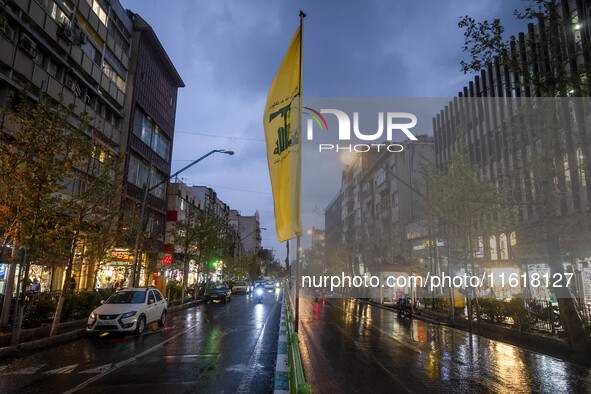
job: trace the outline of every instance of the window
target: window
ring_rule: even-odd
[[[581,148],[578,148],[576,152],[577,160],[577,165],[579,172],[580,185],[583,187],[586,187],[586,179],[584,167],[584,158],[583,153]]]
[[[98,2],[97,0],[86,0],[86,1],[93,11],[98,17],[105,26],[107,25],[107,15],[105,11]]]
[[[140,160],[134,156],[130,156],[128,171],[128,182],[140,188],[147,183],[148,173],[148,165]]]
[[[128,55],[129,49],[129,43],[128,41],[121,32],[122,31],[129,34],[125,29],[121,21],[114,15],[111,15],[110,21],[108,29],[114,40],[122,48],[124,53]]]
[[[96,49],[93,44],[89,41],[86,42],[86,43],[81,46],[82,51],[96,64],[100,64],[100,60],[101,58],[100,54]]]
[[[120,76],[112,65],[106,61],[104,61],[103,64],[103,73],[110,79],[114,82],[121,91],[125,91],[125,83],[124,79]]]
[[[379,168],[376,175],[376,186],[378,186],[382,184],[386,179],[386,172],[384,168],[382,167],[383,168]]]
[[[159,173],[158,173],[156,169],[152,168],[152,171],[150,184],[150,188],[152,188],[158,184],[161,184],[149,193],[151,194],[158,198],[163,199],[164,199],[166,184],[165,180],[167,180]]]
[[[170,143],[169,139],[157,125],[153,123],[151,119],[144,114],[141,110],[137,109],[134,118],[133,133],[162,158],[167,162],[169,161]]]
[[[14,38],[14,29],[12,26],[4,16],[4,19],[0,18],[0,34],[4,35],[8,40],[12,42]]]
[[[163,297],[159,291],[154,291],[155,296],[157,300],[158,301],[162,301],[163,299]]]

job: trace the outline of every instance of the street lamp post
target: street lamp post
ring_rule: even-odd
[[[259,230],[266,230],[268,229],[263,227],[259,227],[257,228],[256,228],[252,231],[246,235],[237,240],[238,248],[241,245],[242,241],[255,232]],[[249,282],[250,280],[250,271],[248,274]],[[255,255],[252,256],[256,259],[256,255]],[[259,269],[260,271],[260,266]],[[240,249],[242,249],[241,247]],[[256,254],[256,252],[254,253]],[[255,249],[256,251],[256,248]]]
[[[148,174],[148,183],[143,185],[143,192],[140,209],[140,218],[138,222],[139,226],[136,236],[132,266],[130,277],[130,283],[132,287],[136,287],[136,277],[138,254],[141,237],[143,235],[145,227],[144,219],[148,196],[151,191],[170,181],[170,180],[189,168],[211,155],[215,153],[222,153],[230,155],[234,155],[234,151],[229,151],[222,149],[215,149],[197,159],[173,174],[166,179],[151,187],[149,186],[151,179],[151,162],[150,165],[150,170]]]

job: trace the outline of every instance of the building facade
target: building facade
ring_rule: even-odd
[[[133,256],[138,225],[143,226],[138,261],[141,266],[139,283],[150,283],[151,273],[159,267],[163,257],[165,239],[167,183],[170,174],[178,88],[184,87],[184,83],[150,25],[138,15],[128,10],[127,14],[132,23],[133,29],[131,48],[131,57],[125,103],[126,115],[123,123],[124,135],[122,145],[125,155],[125,168],[126,188],[123,203],[123,226],[129,229],[116,247],[113,253]],[[129,264],[123,265],[117,259],[113,259],[114,264],[107,264],[99,274],[99,280],[114,273],[117,278],[129,275]],[[139,206],[142,201],[144,184],[149,187],[143,223],[139,223]]]
[[[229,223],[234,229],[237,239],[234,256],[241,256],[253,254],[257,255],[262,248],[261,244],[262,240],[258,210],[253,216],[242,216],[238,210],[230,210]]]
[[[27,86],[33,99],[44,92],[58,103],[62,98],[65,105],[75,104],[75,114],[80,115],[84,112],[91,118],[87,135],[92,136],[95,147],[95,160],[101,161],[105,155],[120,155],[125,149],[123,125],[126,114],[125,103],[125,93],[128,86],[128,74],[131,52],[132,23],[118,1],[105,2],[98,0],[22,0],[20,1],[0,2],[0,104],[3,108],[8,104],[7,99],[9,92],[17,92]],[[42,290],[60,289],[64,271],[59,267],[45,266],[41,260],[30,265],[30,277],[40,281]],[[79,289],[86,286],[88,268],[82,261],[74,272]],[[81,186],[80,182],[75,180],[66,185],[65,194],[75,197]],[[0,263],[0,293],[4,293],[3,287],[10,275],[6,274],[8,265]]]
[[[57,101],[75,105],[75,115],[86,113],[90,119],[88,134],[95,146],[92,160],[101,161],[103,157],[125,155],[125,178],[127,182],[127,191],[124,205],[128,210],[139,201],[143,184],[149,178],[152,185],[169,178],[177,94],[177,89],[184,84],[150,26],[138,15],[124,9],[118,1],[88,0],[19,0],[0,2],[0,106],[5,108],[10,92],[17,92],[27,86],[33,99],[42,92]],[[131,254],[130,243],[122,241],[107,260],[91,266],[87,261],[75,261],[73,274],[78,290],[122,279],[128,270]],[[161,253],[163,249],[166,206],[166,184],[152,191],[148,200],[147,228],[150,233],[141,249]],[[61,289],[64,271],[58,266],[43,265],[42,259],[31,263],[31,275],[40,280],[43,291]],[[0,293],[4,293],[4,288],[9,277],[7,261],[0,261]],[[63,193],[74,197],[83,185],[78,180],[67,183]]]
[[[419,141],[406,141],[402,143],[403,151],[395,153],[371,151],[360,155],[342,172],[341,189],[325,211],[326,245],[341,244],[349,248],[349,255],[355,261],[351,266],[359,272],[370,271],[376,272],[394,266],[408,266],[410,258],[423,257],[412,253],[414,246],[421,245],[428,238],[428,232],[423,220],[426,190],[421,169],[422,160],[432,161],[433,153],[433,138],[422,135],[417,137]]]
[[[591,119],[588,103],[589,82],[585,72],[589,65],[591,34],[589,3],[585,1],[565,1],[558,4],[557,12],[556,43],[559,53],[549,50],[543,39],[548,21],[538,20],[536,24],[530,23],[527,32],[518,34],[511,53],[516,64],[504,64],[499,58],[490,63],[444,108],[434,118],[435,158],[438,168],[445,169],[454,153],[465,147],[472,163],[478,167],[480,178],[489,180],[501,190],[510,190],[510,200],[520,207],[511,218],[501,223],[502,230],[492,233],[482,233],[472,241],[475,267],[489,274],[545,275],[550,272],[549,261],[543,229],[548,220],[553,220],[560,234],[558,247],[561,251],[564,270],[575,274],[570,289],[580,301],[591,302],[591,246],[590,207],[591,185],[587,180],[590,169],[589,123]],[[520,108],[540,97],[562,97],[550,110],[559,112],[560,125],[553,130],[551,135],[535,124],[525,124],[518,128],[508,126],[520,113]],[[552,163],[554,188],[550,193],[556,193],[556,211],[547,216],[545,209],[542,185],[546,180],[535,160],[544,157]],[[498,297],[509,297],[526,290],[534,297],[549,300],[555,299],[544,284],[528,290],[518,286],[493,289]],[[549,73],[563,76],[563,81],[555,90],[549,83],[542,82]]]

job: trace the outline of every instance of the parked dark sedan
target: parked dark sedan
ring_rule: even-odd
[[[231,289],[224,283],[210,283],[206,288],[204,293],[205,297],[205,303],[213,300],[219,300],[225,303],[231,300]]]

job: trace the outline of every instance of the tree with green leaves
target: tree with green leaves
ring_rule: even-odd
[[[72,272],[76,260],[83,263],[88,257],[95,258],[106,253],[106,247],[112,246],[97,237],[104,237],[114,243],[114,236],[118,230],[116,226],[120,211],[122,191],[121,170],[121,162],[119,157],[111,153],[102,146],[97,144],[92,153],[81,167],[72,169],[66,182],[70,184],[79,184],[80,186],[73,194],[64,196],[60,201],[64,215],[64,223],[59,229],[59,234],[65,234],[69,243],[66,248],[60,248],[58,244],[50,250],[62,251],[66,260],[65,278],[57,305],[50,336],[55,334],[59,325],[64,299],[67,293],[72,290]]]
[[[471,163],[466,146],[461,138],[457,152],[452,154],[445,168],[436,168],[432,163],[424,163],[423,172],[426,181],[428,193],[426,204],[426,219],[430,228],[439,228],[438,233],[444,235],[450,255],[450,262],[457,268],[462,268],[468,273],[474,274],[474,254],[476,250],[478,237],[485,237],[502,228],[499,215],[509,215],[510,208],[506,208],[503,196],[492,182],[486,178],[480,176],[478,167]],[[450,305],[453,305],[453,297],[449,288]],[[450,314],[453,320],[453,308],[450,308]],[[475,294],[467,294],[468,299]]]
[[[176,222],[174,226],[174,243],[177,250],[175,250],[176,254],[181,257],[181,266],[179,267],[183,272],[183,282],[181,296],[181,301],[184,302],[185,294],[187,289],[189,269],[189,264],[191,259],[198,261],[199,255],[199,241],[204,241],[203,232],[201,228],[201,223],[204,218],[203,212],[197,207],[188,203],[187,208],[184,212],[184,218]]]
[[[2,109],[0,140],[0,227],[3,232],[3,243],[12,245],[12,258],[6,283],[5,294],[12,295],[17,252],[20,247],[27,247],[29,257],[33,259],[45,258],[52,251],[41,249],[39,241],[43,234],[47,234],[60,227],[59,223],[64,214],[63,209],[62,194],[66,187],[66,180],[72,170],[84,164],[92,150],[92,144],[87,132],[88,122],[84,115],[80,117],[74,115],[74,106],[55,102],[42,92],[37,98],[27,88],[9,98],[12,108],[6,107]],[[5,297],[0,326],[7,326],[11,297]]]
[[[499,63],[511,73],[510,88],[518,90],[523,95],[551,99],[573,96],[586,97],[589,91],[589,40],[580,29],[577,10],[569,9],[571,3],[554,0],[531,0],[524,10],[514,12],[518,19],[535,22],[528,26],[528,34],[504,38],[504,28],[499,20],[478,22],[468,16],[462,17],[459,26],[464,29],[465,43],[463,50],[469,54],[469,61],[461,61],[463,72],[477,72]],[[533,152],[526,167],[535,167],[533,175],[525,178],[532,183],[537,191],[531,201],[538,211],[537,225],[542,235],[551,275],[564,273],[559,230],[566,220],[569,195],[574,202],[576,214],[582,215],[577,205],[579,182],[569,183],[569,179],[577,179],[578,164],[571,151],[574,144],[579,143],[586,153],[590,151],[584,126],[584,111],[580,101],[572,100],[575,110],[569,112],[567,100],[556,100],[540,114],[543,124],[533,125],[530,147]],[[561,322],[565,330],[570,349],[577,358],[587,361],[591,359],[591,347],[573,297],[567,286],[552,288],[558,299]],[[587,174],[591,173],[591,161],[586,160],[583,169]],[[572,193],[567,192],[572,187]]]
[[[222,264],[230,264],[230,245],[228,221],[227,217],[215,215],[205,210],[194,208],[190,208],[185,215],[185,220],[178,221],[175,226],[175,245],[180,246],[183,259],[183,283],[182,300],[187,288],[189,265],[189,261],[191,257],[198,258],[198,262],[202,267],[204,272],[208,272],[217,268],[218,261]]]

